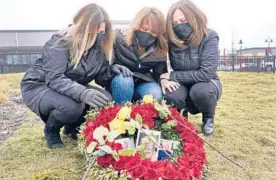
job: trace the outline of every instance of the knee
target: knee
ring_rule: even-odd
[[[166,91],[166,95],[165,93],[164,98],[168,103],[178,104],[180,101],[179,94],[176,92],[172,92]]]
[[[171,92],[167,90],[166,91],[166,92],[164,96],[164,98],[168,103],[172,103],[176,104],[180,103],[184,103],[188,95],[188,91],[186,87],[181,85],[176,91]]]
[[[159,102],[162,100],[163,96],[161,87],[157,84],[152,84],[149,88],[147,94],[150,94],[151,95]]]
[[[132,77],[124,77],[123,75],[119,74],[120,75],[116,75],[112,80],[111,84],[112,88],[114,88],[119,87],[119,88],[123,87],[125,88],[134,87],[134,81]]]
[[[59,106],[57,110],[58,111],[57,113],[61,122],[68,123],[72,123],[78,120],[83,114],[85,108],[85,104],[81,103],[74,102],[72,103],[64,104]]]
[[[205,104],[212,103],[210,102],[216,101],[216,96],[215,92],[211,91],[213,90],[209,88],[207,83],[196,83],[198,84],[193,85],[190,90],[189,95],[192,101],[195,102],[201,102]]]

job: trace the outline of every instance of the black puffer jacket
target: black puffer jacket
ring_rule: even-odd
[[[116,33],[116,39],[114,45],[113,59],[113,63],[123,65],[130,69],[134,74],[134,77],[139,78],[145,81],[154,82],[159,80],[161,74],[165,72],[167,72],[167,64],[166,62],[167,58],[166,56],[156,57],[154,54],[155,48],[153,47],[149,47],[145,53],[139,57],[138,52],[138,43],[136,38],[134,38],[134,40],[133,44],[129,46],[124,42],[124,38],[122,34],[118,31]]]
[[[97,84],[104,86],[113,78],[114,74],[111,70],[103,52],[99,49],[91,48],[87,56],[83,56],[80,61],[76,68],[72,68],[75,66],[69,61],[69,43],[64,40],[60,40],[61,36],[57,35],[53,35],[51,39],[45,44],[43,52],[43,57],[37,60],[35,64],[26,72],[21,82],[21,88],[23,99],[27,106],[33,111],[39,115],[38,105],[41,99],[46,92],[51,89],[64,95],[70,97],[80,103],[80,94],[86,89],[85,85],[86,85],[93,80],[95,80]],[[55,42],[60,41],[57,43]]]
[[[208,36],[204,37],[199,47],[193,48],[189,47],[181,49],[170,43],[169,50],[170,61],[173,71],[170,75],[170,79],[178,82],[185,85],[190,85],[194,84],[198,82],[214,82],[220,85],[219,80],[217,73],[217,69],[219,57],[218,43],[219,39],[218,34],[214,31],[208,28]]]

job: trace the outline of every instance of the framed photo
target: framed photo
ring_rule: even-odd
[[[133,138],[121,138],[123,139],[119,139],[115,140],[115,143],[119,143],[122,144],[124,150],[125,149],[133,149],[134,150],[135,149],[135,145],[134,140]]]
[[[172,143],[172,150],[177,149],[180,143],[179,141],[171,141]]]
[[[168,151],[172,153],[173,153],[173,150],[178,148],[178,147],[180,143],[179,141],[168,140],[162,139],[160,141],[160,146],[163,148],[160,150],[164,149],[162,150]]]
[[[144,131],[139,130],[137,135],[136,146],[136,147],[140,145],[145,145],[145,152],[146,158],[148,158],[152,161],[157,161],[158,153],[158,148],[152,140],[154,140],[158,145],[160,142],[161,136],[161,132],[157,131],[147,130],[142,130]]]
[[[172,141],[163,139],[160,140],[160,145],[162,148],[162,150],[169,151],[173,150],[172,149],[173,144]]]
[[[158,153],[158,159],[156,160],[161,161],[166,161],[170,159],[170,156],[168,155],[172,155],[172,152],[171,151],[167,151],[161,150],[159,148]]]

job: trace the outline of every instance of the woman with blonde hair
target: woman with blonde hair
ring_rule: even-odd
[[[149,8],[147,7],[140,10],[133,20],[127,33],[123,35],[119,30],[116,34],[116,38],[114,46],[114,51],[113,63],[123,65],[130,70],[114,77],[111,84],[111,89],[113,97],[116,103],[120,104],[125,102],[139,99],[145,95],[150,94],[160,101],[162,98],[162,93],[161,88],[158,82],[161,74],[167,71],[166,61],[167,47],[165,20],[164,16],[161,11],[155,8]]]
[[[222,88],[217,73],[217,68],[219,55],[218,44],[219,38],[217,33],[213,30],[207,28],[207,19],[204,13],[193,3],[189,0],[182,0],[173,4],[170,8],[167,17],[167,28],[169,43],[169,57],[173,72],[162,74],[161,79],[162,88],[166,90],[171,84],[176,82],[180,84],[180,87],[176,90],[172,92],[165,92],[165,98],[167,102],[172,103],[179,109],[185,109],[185,116],[189,112],[192,114],[202,113],[202,119],[203,123],[202,130],[205,135],[209,135],[213,133],[214,127],[213,128],[215,110],[217,102],[220,98],[222,92]]]
[[[66,36],[62,36],[58,34],[53,35],[49,41],[43,46],[43,57],[37,60],[35,64],[26,72],[21,82],[21,88],[23,99],[27,106],[34,112],[41,117],[45,124],[44,132],[46,141],[49,148],[59,148],[64,146],[59,133],[62,126],[64,126],[64,133],[69,134],[76,138],[77,128],[80,124],[84,122],[84,114],[89,107],[94,108],[99,108],[104,106],[113,99],[108,92],[99,88],[87,86],[93,79],[99,85],[106,86],[115,74],[112,69],[121,71],[125,68],[121,66],[110,66],[107,60],[113,44],[112,29],[110,20],[105,10],[101,7],[93,3],[85,6],[78,11],[73,20],[73,24]]]

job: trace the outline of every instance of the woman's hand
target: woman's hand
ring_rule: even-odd
[[[180,84],[176,82],[172,81],[170,81],[167,79],[162,79],[161,81],[161,85],[163,93],[164,94],[165,94],[167,89],[171,92],[173,92],[177,90],[180,86]]]
[[[169,80],[170,78],[170,74],[168,73],[163,73],[160,77],[160,79],[165,79]]]
[[[111,67],[111,69],[114,73],[119,74],[121,74],[125,77],[130,77],[134,74],[126,67],[121,65],[115,64],[114,63]]]

